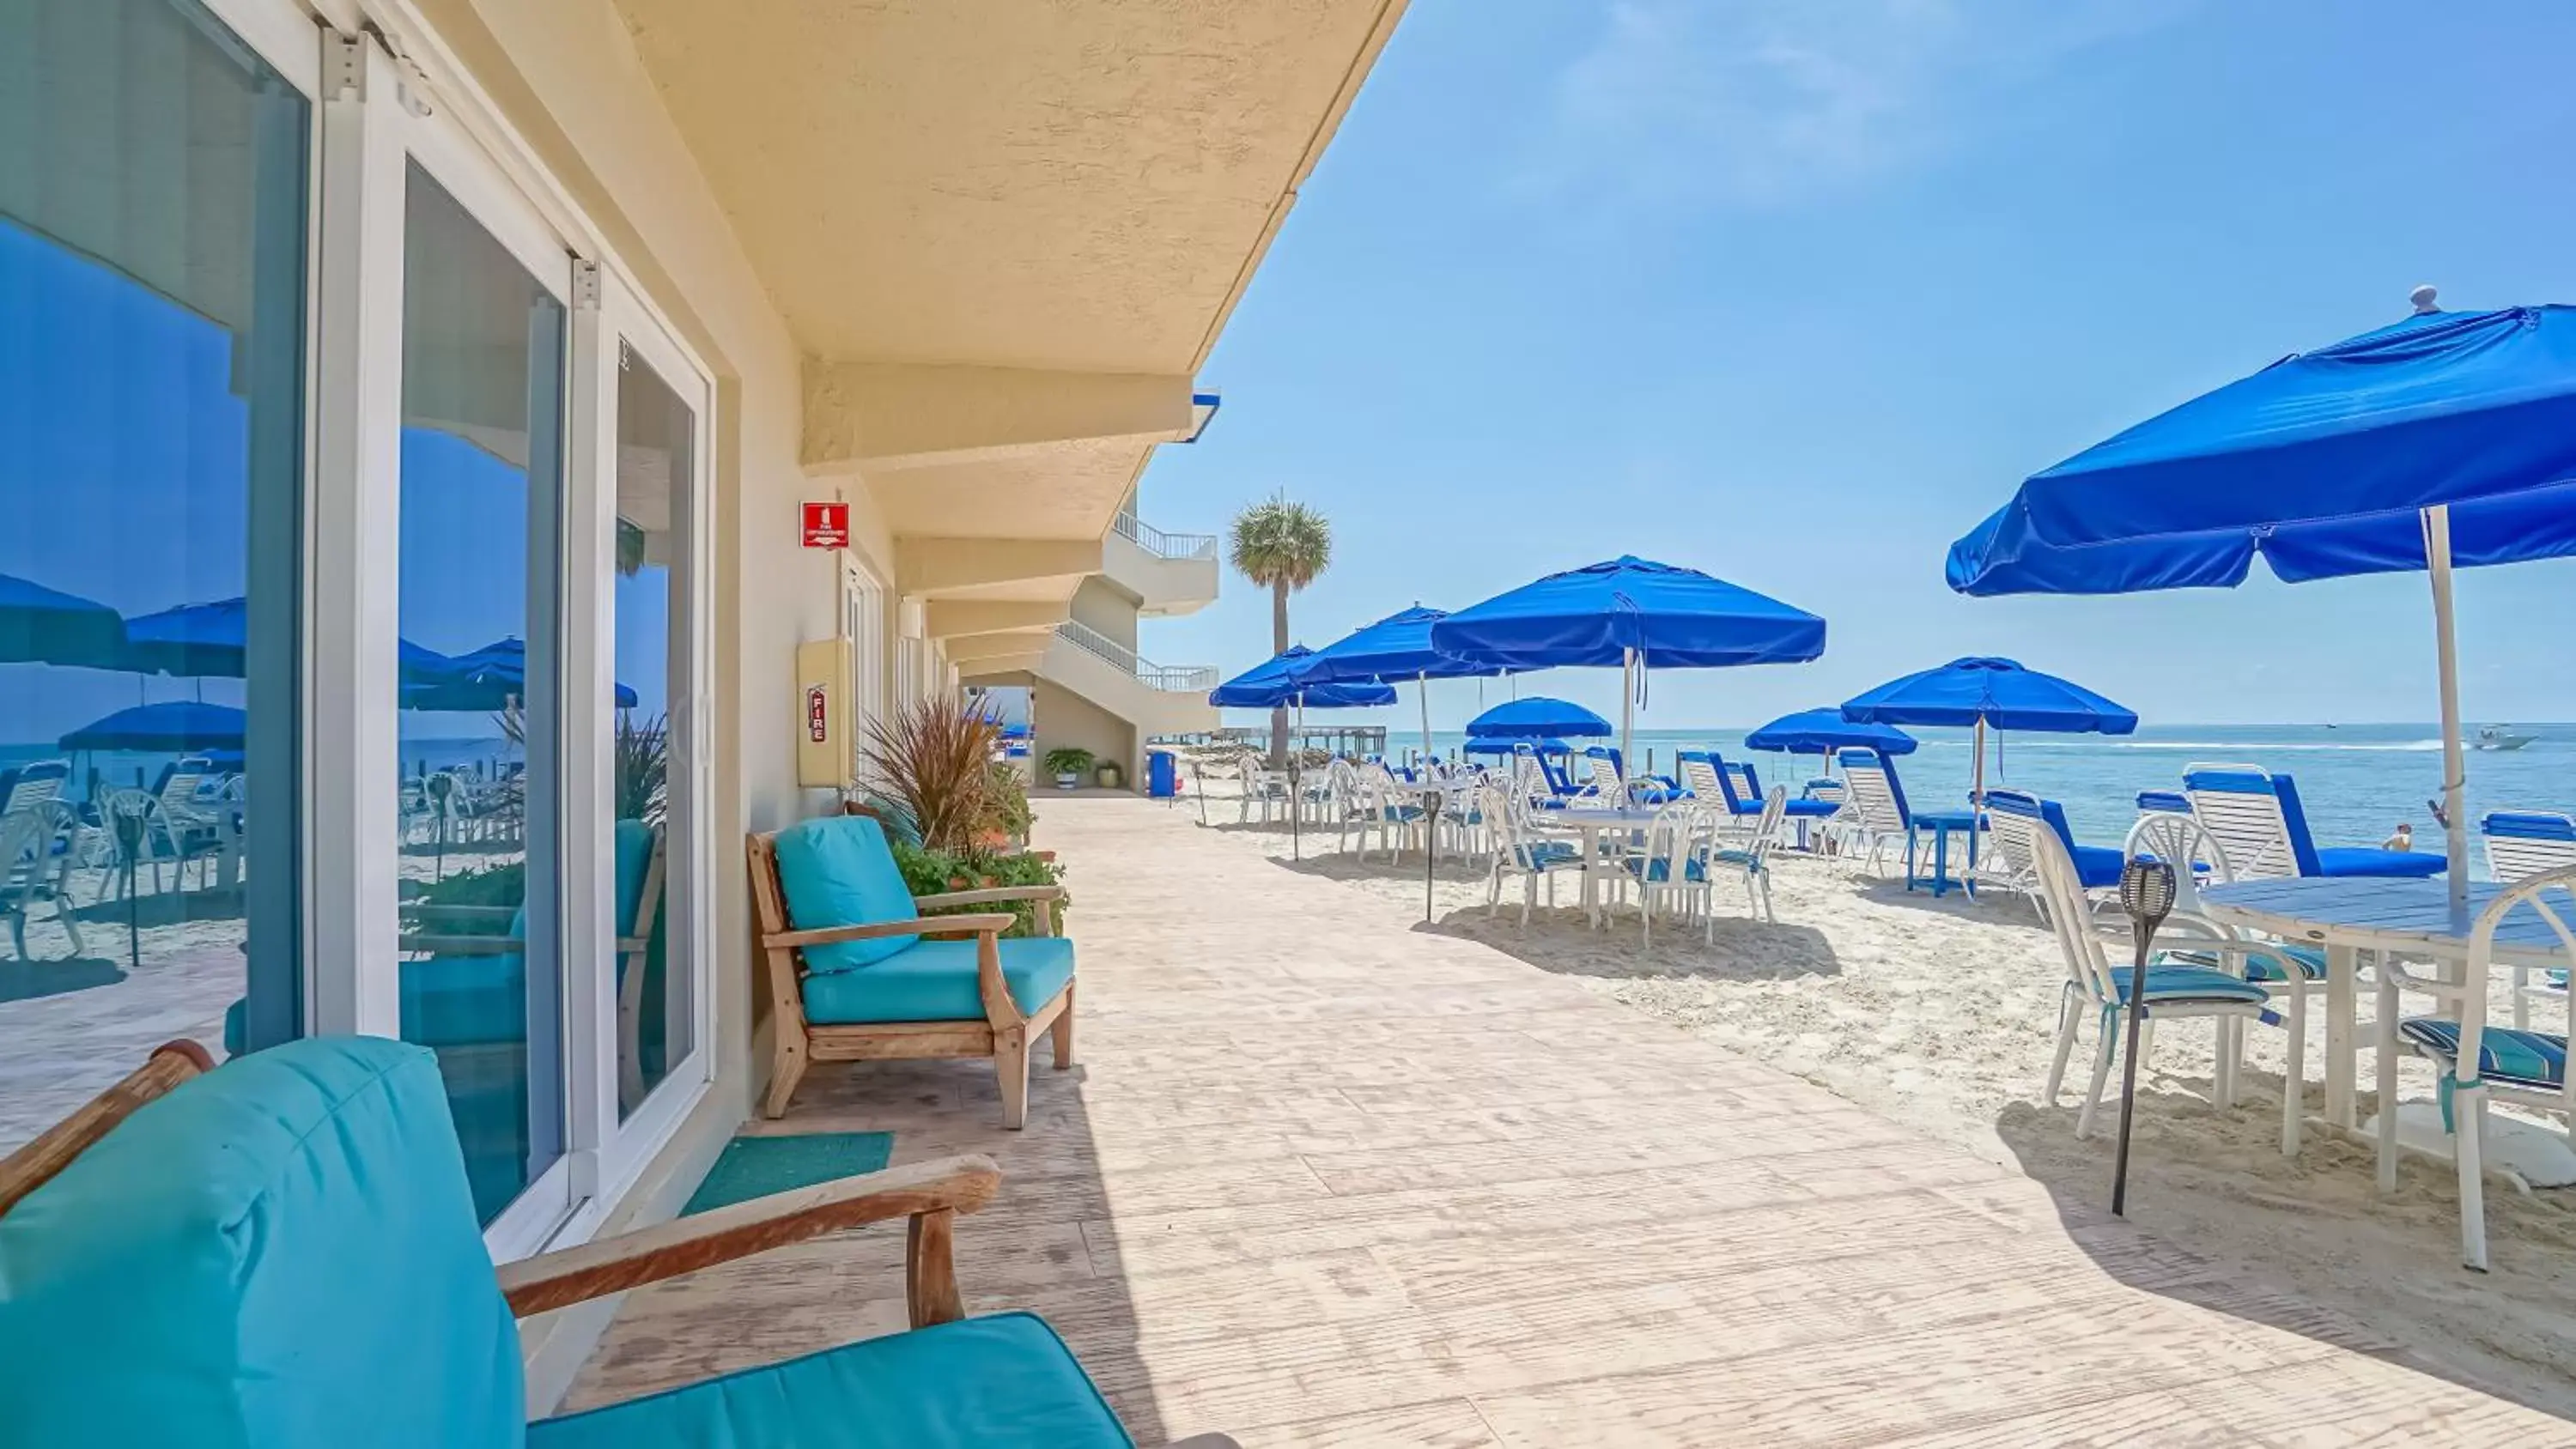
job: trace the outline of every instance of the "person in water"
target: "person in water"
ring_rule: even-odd
[[[2413,842],[2410,822],[2400,822],[2396,826],[2393,834],[2384,841],[2381,848],[2390,851],[2407,852],[2412,850]]]

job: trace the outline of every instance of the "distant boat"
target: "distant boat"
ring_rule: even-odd
[[[2518,750],[2533,742],[2535,736],[2513,732],[2496,726],[2487,726],[2480,729],[2474,742],[2474,748],[2484,751],[2509,751]]]

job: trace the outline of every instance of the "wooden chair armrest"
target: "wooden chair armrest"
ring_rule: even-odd
[[[934,932],[970,931],[997,935],[1017,923],[1014,916],[1002,913],[984,913],[848,925],[763,935],[762,942],[765,949],[802,947]]]
[[[1033,901],[1059,902],[1065,898],[1065,888],[1059,885],[1027,885],[975,889],[914,897],[916,909],[942,908],[955,906]]]
[[[914,1219],[908,1273],[915,1327],[963,1316],[948,1251],[954,1213],[979,1211],[998,1191],[1000,1175],[990,1158],[966,1153],[778,1193],[621,1235],[504,1264],[496,1272],[514,1315],[525,1317],[700,1270],[824,1234],[899,1217]]]

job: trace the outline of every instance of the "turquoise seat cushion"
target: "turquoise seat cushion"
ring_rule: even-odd
[[[1518,844],[1512,847],[1513,862],[1518,868],[1526,870],[1544,870],[1557,865],[1574,863],[1580,861],[1580,853],[1572,843],[1551,840]]]
[[[808,1021],[820,1025],[987,1019],[978,987],[977,942],[921,940],[914,946],[860,970],[809,975],[803,980],[803,1001]],[[1001,968],[1012,999],[1023,1013],[1032,1013],[1060,992],[1075,974],[1074,944],[1068,937],[1002,939],[998,944]]]
[[[437,1066],[429,1050],[381,1039],[296,1040],[228,1063],[142,1109],[0,1219],[0,1357],[9,1385],[0,1441],[33,1445],[134,1446],[186,1443],[196,1449],[335,1449],[358,1443],[395,1449],[496,1449],[521,1443],[525,1411],[520,1342],[478,1229]]]
[[[528,1449],[632,1449],[636,1446],[701,1446],[712,1449],[939,1449],[945,1446],[988,1446],[992,1449],[1132,1449],[1133,1442],[1055,1332],[1033,1315],[1018,1313],[967,1319],[858,1343],[591,1411],[530,1424],[525,1435]]]
[[[516,953],[444,954],[401,963],[399,968],[401,1036],[405,1041],[433,1047],[515,1042],[525,1038],[527,994],[524,958]],[[524,916],[513,927],[514,932],[524,930]]]
[[[2269,999],[2262,988],[2218,969],[2189,965],[2150,965],[2147,973],[2146,998],[2151,1004],[2160,1001],[2200,1001],[2264,1003]],[[2122,1003],[2129,1001],[2132,990],[2132,972],[2124,966],[2113,973]]]
[[[2425,879],[2442,873],[2447,865],[2446,855],[2434,852],[2398,851],[2367,847],[2330,847],[2314,850],[2318,874],[2329,877],[2351,877]]]
[[[1664,858],[1643,859],[1631,858],[1624,860],[1623,864],[1629,873],[1649,883],[1666,883],[1671,879],[1670,861]],[[1700,859],[1690,858],[1683,861],[1685,883],[1701,883],[1707,879],[1706,869]]]
[[[2488,1026],[2481,1032],[2478,1073],[2481,1078],[2489,1077],[2554,1089],[2564,1084],[2568,1043],[2565,1037],[2552,1034]],[[2407,1018],[2398,1025],[2400,1034],[2444,1059],[2456,1063],[2460,1048],[2458,1023],[2440,1018]]]
[[[807,821],[780,831],[774,840],[779,879],[791,927],[799,931],[858,924],[875,924],[912,919],[918,912],[878,821],[866,816],[832,816]],[[856,970],[904,951],[920,939],[912,934],[804,948],[803,961],[810,972],[827,974]]]

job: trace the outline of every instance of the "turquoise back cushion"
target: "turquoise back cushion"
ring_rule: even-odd
[[[779,879],[791,928],[802,931],[835,926],[909,920],[918,913],[878,821],[866,816],[834,816],[810,820],[780,831],[774,840]],[[907,949],[919,939],[914,934],[805,948],[803,957],[810,971],[828,973],[858,969]]]
[[[142,1109],[0,1220],[0,1377],[9,1385],[0,1442],[114,1448],[184,1444],[196,1449],[478,1448],[521,1445],[526,1421],[519,1340],[479,1233],[437,1066],[429,1050],[380,1039],[301,1040],[231,1062]]]

